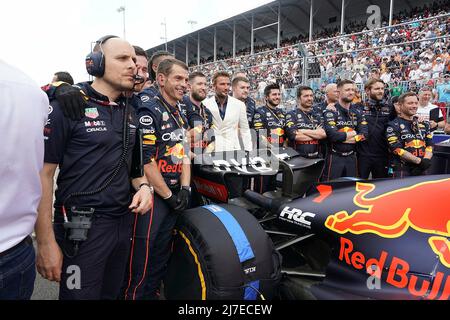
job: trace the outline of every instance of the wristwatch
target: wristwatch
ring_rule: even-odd
[[[191,187],[189,186],[181,186],[182,191],[183,190],[187,190],[190,194],[191,192]]]
[[[138,188],[139,191],[142,187],[143,186],[147,186],[150,190],[150,192],[153,192],[154,190],[152,186],[148,183],[141,183]]]

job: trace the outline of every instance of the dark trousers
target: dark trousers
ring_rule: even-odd
[[[155,194],[153,206],[152,210],[147,214],[143,216],[136,216],[134,221],[131,250],[123,290],[122,297],[127,300],[154,300],[159,298],[159,289],[166,272],[166,266],[171,254],[171,247],[173,235],[173,231],[178,215],[166,203],[162,198]]]
[[[339,155],[335,153],[329,153],[323,175],[323,181],[331,180],[343,177],[356,177],[357,173],[357,163],[355,154],[353,154],[346,156]]]
[[[36,274],[35,263],[35,253],[31,238],[32,237],[28,237],[21,242],[4,253],[0,253],[0,300],[29,300],[32,296]]]
[[[382,178],[388,178],[388,162],[389,164],[388,156],[384,157],[376,157],[358,156],[358,169],[359,177],[363,179],[368,179],[371,172],[373,179]]]
[[[61,278],[59,300],[97,300],[101,299],[114,300],[118,299],[125,272],[130,247],[131,225],[133,213],[126,213],[125,215],[116,218],[100,216],[102,215],[95,216],[88,234],[88,239],[80,244],[78,254],[71,258],[67,254],[71,255],[72,244],[63,238],[65,231],[61,223],[54,223],[55,235],[58,243],[63,250],[64,256]],[[80,289],[72,288],[75,282],[74,277],[73,265],[79,268],[80,282]]]

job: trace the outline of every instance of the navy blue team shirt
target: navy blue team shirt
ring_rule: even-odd
[[[75,192],[90,191],[101,187],[110,176],[119,161],[123,152],[123,120],[125,109],[125,99],[121,98],[115,103],[110,103],[107,97],[102,95],[96,91],[87,83],[81,83],[80,86],[89,98],[84,117],[78,121],[74,121],[64,116],[57,100],[52,100],[47,124],[44,131],[45,139],[45,152],[44,161],[48,163],[59,164],[60,170],[57,181],[57,185],[55,206],[56,212],[60,212],[63,203],[68,195]],[[131,166],[132,150],[134,146],[136,137],[137,120],[133,108],[129,107],[129,119],[128,126],[130,130],[126,162],[106,190],[90,196],[72,197],[64,204],[66,209],[72,206],[93,207],[96,213],[100,213],[109,216],[119,216],[128,213],[128,207],[131,199],[129,174]]]

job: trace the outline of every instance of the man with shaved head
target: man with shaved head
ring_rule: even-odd
[[[44,131],[45,139],[44,165],[41,175],[43,194],[38,210],[38,219],[35,227],[37,243],[37,270],[47,280],[60,282],[59,298],[64,300],[87,299],[117,299],[125,272],[130,245],[132,213],[143,214],[151,209],[152,190],[146,178],[138,174],[132,175],[130,171],[138,124],[136,115],[122,92],[131,92],[135,86],[136,56],[134,48],[126,41],[114,36],[106,36],[97,41],[95,48],[86,58],[87,72],[95,77],[94,82],[77,84],[87,98],[87,105],[81,120],[72,120],[64,116],[57,100],[51,101],[47,124]],[[58,165],[60,170],[53,204],[53,178]],[[135,193],[132,198],[130,184],[134,187]],[[52,203],[54,208],[54,222],[52,225]]]
[[[320,112],[318,113],[322,114],[324,110],[328,108],[330,110],[335,110],[334,105],[338,102],[339,94],[336,83],[329,83],[325,88],[325,101],[322,102],[317,104],[313,108],[315,112]]]
[[[313,106],[313,113],[318,114],[322,116],[325,110],[334,111],[335,113],[336,109],[335,106],[339,99],[339,92],[337,88],[337,84],[333,83],[329,83],[325,88],[325,101],[324,101]],[[319,142],[321,156],[326,160],[328,156],[328,141],[325,139],[321,139]]]

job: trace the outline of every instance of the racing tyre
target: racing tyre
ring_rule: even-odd
[[[187,210],[179,217],[176,227],[172,255],[168,265],[168,270],[164,283],[165,297],[170,300],[220,300],[224,299],[241,300],[271,299],[277,296],[277,291],[281,276],[281,256],[275,249],[272,242],[254,217],[243,208],[236,206],[224,204],[224,205],[210,205]]]

